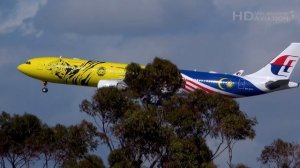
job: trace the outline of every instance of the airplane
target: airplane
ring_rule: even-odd
[[[248,75],[243,75],[244,70],[240,70],[233,74],[220,73],[214,72],[204,72],[189,70],[180,70],[184,83],[182,88],[178,91],[182,93],[191,92],[197,89],[201,89],[209,93],[219,93],[234,98],[245,97],[259,95],[281,90],[299,87],[299,83],[290,81],[290,76],[296,65],[300,56],[300,43],[291,43],[286,49],[265,66],[256,72]],[[21,64],[16,68],[20,71],[30,77],[43,81],[44,85],[42,91],[48,93],[47,82],[75,85],[89,86],[101,88],[103,87],[114,86],[121,89],[127,87],[123,80],[125,76],[127,64],[122,63],[104,62],[61,57],[46,56],[44,57],[32,58]]]

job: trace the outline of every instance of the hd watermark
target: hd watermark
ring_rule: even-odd
[[[251,21],[257,22],[261,22],[280,23],[286,23],[290,22],[295,19],[295,15],[293,11],[285,12],[266,12],[254,11],[256,12],[250,11],[233,11],[232,16],[233,21],[246,21],[250,22]]]

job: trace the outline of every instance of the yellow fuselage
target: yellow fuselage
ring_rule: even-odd
[[[25,63],[18,66],[18,70],[25,74],[29,76],[45,82],[49,82],[67,84],[90,86],[96,87],[98,82],[101,80],[120,80],[124,79],[127,64],[107,62],[100,62],[96,61],[84,60],[73,58],[48,57],[47,57],[36,58],[30,59]]]

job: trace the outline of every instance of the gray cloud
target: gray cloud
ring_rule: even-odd
[[[25,34],[40,33],[35,29],[33,27],[32,23],[26,24],[26,20],[33,18],[37,13],[41,7],[47,3],[47,0],[17,0],[15,5],[10,11],[6,11],[6,15],[2,14],[1,16],[0,14],[0,34],[3,34],[11,32],[21,27]]]
[[[209,14],[205,11],[208,11],[213,8],[212,3],[193,0],[187,1],[163,1],[155,0],[151,1],[143,0],[133,0],[129,1],[115,0],[108,1],[100,0],[87,0],[89,1],[72,0],[62,1],[54,0],[49,2],[45,9],[37,19],[38,28],[59,32],[69,32],[83,34],[141,34],[158,33],[161,31],[168,31],[181,30],[185,27],[190,26],[197,26],[202,22],[200,21]],[[175,2],[178,5],[174,5]]]

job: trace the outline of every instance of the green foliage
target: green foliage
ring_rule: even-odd
[[[167,60],[159,58],[155,58],[151,64],[147,64],[145,68],[140,67],[138,64],[134,63],[128,65],[126,69],[126,73],[124,82],[129,86],[129,88],[137,93],[141,96],[146,95],[156,95],[160,97],[164,97],[173,95],[182,85],[182,78],[180,72],[174,64]]]
[[[105,168],[105,167],[101,158],[95,155],[87,155],[89,156],[85,156],[83,160],[80,160],[78,166],[79,164],[78,168]]]
[[[146,109],[143,112],[141,109],[138,111],[128,111],[121,122],[116,126],[115,132],[118,138],[122,140],[122,145],[129,147],[131,151],[135,153],[138,156],[135,158],[145,157],[149,157],[152,155],[156,155],[160,154],[160,147],[166,145],[167,141],[168,133],[164,127],[162,127],[159,119],[156,113],[153,109]]]
[[[92,116],[94,116],[99,115],[103,120],[114,123],[124,114],[127,109],[131,104],[131,102],[128,98],[124,93],[119,91],[117,88],[113,87],[105,87],[96,92],[96,94],[92,97],[93,101],[89,102],[88,100],[84,100],[81,104],[80,107],[81,111],[83,111],[87,113]]]
[[[0,135],[1,139],[0,144],[0,167],[5,167],[5,161],[8,161],[11,165],[11,167],[23,167],[24,165],[28,166],[38,160],[43,160],[43,167],[49,167],[51,163],[54,167],[57,165],[62,165],[70,160],[74,160],[76,161],[86,157],[87,153],[95,149],[98,145],[96,128],[92,124],[85,121],[78,125],[67,127],[61,125],[57,125],[54,127],[49,127],[41,122],[37,117],[31,114],[17,115],[12,116],[6,112],[2,112],[0,116]]]
[[[135,63],[130,63],[126,68],[126,72],[124,82],[128,85],[129,89],[134,91],[135,92],[140,94],[140,96],[145,94],[146,90],[145,85],[144,87],[145,79],[144,68],[143,68],[139,65]]]
[[[65,161],[62,166],[64,168],[105,168],[104,164],[103,163],[102,159],[95,155],[87,155],[82,159],[78,161],[79,160],[74,159],[70,159]]]
[[[242,140],[248,138],[252,139],[255,135],[255,130],[254,132],[253,126],[257,123],[255,118],[248,118],[246,114],[239,110],[239,106],[235,100],[216,94],[207,94],[200,90],[198,90],[189,94],[187,97],[183,97],[173,96],[169,101],[165,102],[164,109],[166,118],[175,128],[178,133],[182,133],[186,136],[192,134],[205,137],[209,135],[213,138],[221,137],[225,137],[237,140]]]
[[[129,108],[134,110],[135,106],[130,98],[132,93],[124,91],[120,91],[114,87],[107,87],[97,90],[91,101],[85,100],[80,104],[80,110],[86,113],[94,118],[96,122],[96,124],[100,130],[98,130],[98,135],[100,136],[100,140],[108,146],[111,152],[115,148],[112,139],[112,132],[114,124],[118,123],[120,119],[124,116],[124,114]]]
[[[87,153],[92,150],[96,149],[97,145],[97,139],[94,138],[97,136],[96,129],[93,125],[85,121],[82,121],[82,123],[78,125],[67,127],[60,125],[55,126],[53,130],[55,139],[54,143],[55,147],[56,159],[60,162],[64,162],[65,160],[78,159],[82,159],[85,155]]]
[[[2,112],[0,118],[0,133],[1,137],[0,146],[0,157],[4,157],[8,160],[12,167],[15,167],[26,164],[29,164],[29,161],[38,156],[38,145],[34,139],[40,134],[42,130],[42,126],[40,120],[36,116],[29,114],[24,114],[23,116],[15,115],[13,117],[9,114],[5,112]]]
[[[299,167],[300,165],[300,147],[299,145],[294,143],[286,142],[280,139],[278,139],[273,141],[271,145],[265,146],[259,158],[258,159],[262,164],[263,165],[269,167],[278,167],[282,168],[287,167]]]
[[[136,161],[133,158],[133,152],[126,148],[121,148],[123,149],[116,149],[111,152],[108,159],[110,167],[115,168],[135,168],[141,167],[141,162],[140,160]]]
[[[250,118],[239,109],[239,105],[232,99],[216,94],[208,94],[200,90],[190,93],[185,96],[179,96],[174,93],[181,87],[182,81],[179,70],[170,62],[166,60],[155,58],[153,62],[145,67],[142,67],[137,64],[133,63],[127,66],[126,76],[124,81],[129,87],[125,90],[119,90],[115,88],[101,88],[97,90],[91,101],[84,100],[80,106],[82,111],[93,117],[97,125],[101,140],[110,148],[109,163],[110,167],[139,167],[143,166],[152,167],[216,167],[211,161],[227,148],[231,151],[233,142],[235,141],[254,138],[255,134],[253,127],[256,123],[255,118]],[[159,105],[146,103],[137,100],[148,95],[157,95],[163,102]],[[220,144],[216,151],[212,152],[209,148],[206,143],[207,138],[216,140],[220,140]],[[226,142],[225,146],[221,151],[221,147]]]
[[[239,110],[239,106],[235,100],[219,95],[215,95],[211,98],[215,99],[212,101],[216,102],[216,108],[213,115],[214,115],[216,126],[216,130],[218,131],[226,137],[229,138],[236,140],[242,140],[246,138],[248,138],[253,139],[255,136],[255,132],[253,128],[253,127],[257,122],[255,118],[251,119],[252,118],[248,118],[246,114]]]
[[[171,124],[178,137],[182,138],[197,137],[205,138],[209,137],[220,141],[220,142],[216,150],[211,155],[211,159],[217,157],[222,153],[223,149],[227,148],[229,153],[229,162],[231,166],[232,152],[232,146],[234,141],[243,140],[247,138],[254,139],[255,133],[253,126],[257,123],[255,118],[248,118],[246,114],[239,110],[239,105],[234,100],[218,94],[208,94],[200,90],[188,94],[187,97],[174,96],[162,106],[166,120]],[[226,143],[225,147],[221,148],[224,143],[225,141]]]
[[[177,138],[173,138],[171,141],[169,149],[169,153],[163,162],[163,165],[167,165],[170,167],[201,167],[206,168],[209,163],[209,160],[211,160],[212,155],[204,139],[195,137],[190,137],[192,138],[183,138],[185,139]]]

